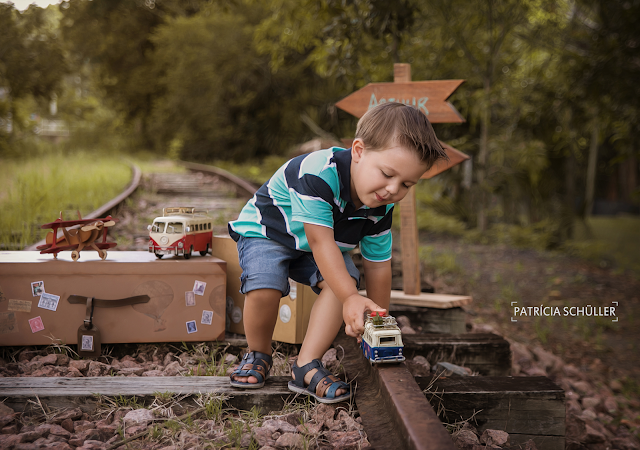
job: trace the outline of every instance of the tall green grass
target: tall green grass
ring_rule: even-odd
[[[575,227],[575,237],[573,241],[566,244],[570,251],[591,260],[603,262],[603,258],[611,259],[618,268],[630,269],[640,275],[640,216],[619,215],[617,216],[594,216],[589,218],[587,224],[577,220]]]
[[[40,225],[53,221],[58,218],[62,210],[64,219],[77,219],[76,210],[84,215],[94,210],[121,192],[131,179],[131,170],[128,164],[122,160],[121,155],[103,155],[78,152],[65,154],[46,155],[27,159],[0,159],[0,249],[19,250],[43,238],[47,230],[41,230]]]

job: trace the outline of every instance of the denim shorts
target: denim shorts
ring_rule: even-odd
[[[310,286],[315,293],[319,294],[321,290],[316,285],[324,280],[317,266],[312,253],[291,249],[273,240],[264,238],[247,238],[241,236],[237,243],[240,265],[242,269],[240,292],[244,294],[253,290],[262,289],[272,289],[279,290],[283,297],[288,295],[290,290],[289,277],[297,282]],[[348,253],[342,253],[347,270],[359,287],[360,274]]]

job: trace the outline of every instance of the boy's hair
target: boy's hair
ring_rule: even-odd
[[[369,150],[380,150],[398,144],[417,153],[421,161],[426,163],[429,168],[440,159],[448,160],[448,156],[436,136],[431,124],[425,115],[413,106],[395,102],[387,102],[379,105],[367,111],[360,119],[358,123],[355,137],[363,140],[365,147]]]

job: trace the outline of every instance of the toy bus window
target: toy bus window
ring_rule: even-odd
[[[199,224],[199,230],[202,231],[203,231],[203,224]]]
[[[164,231],[165,226],[165,222],[154,222],[152,226],[151,232],[156,233],[163,233]]]
[[[380,345],[382,346],[386,346],[395,345],[396,341],[395,336],[389,337],[382,337],[381,335],[380,340]]]
[[[211,230],[211,223],[208,223],[208,229]]]
[[[183,224],[179,222],[169,222],[167,227],[167,231],[165,231],[169,234],[179,234],[183,233]]]

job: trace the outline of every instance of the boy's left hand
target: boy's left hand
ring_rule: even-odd
[[[345,331],[347,335],[360,339],[360,337],[364,331],[364,314],[366,310],[375,311],[386,312],[386,309],[382,308],[370,299],[355,293],[349,297],[344,301],[343,308],[343,317],[345,324]]]

